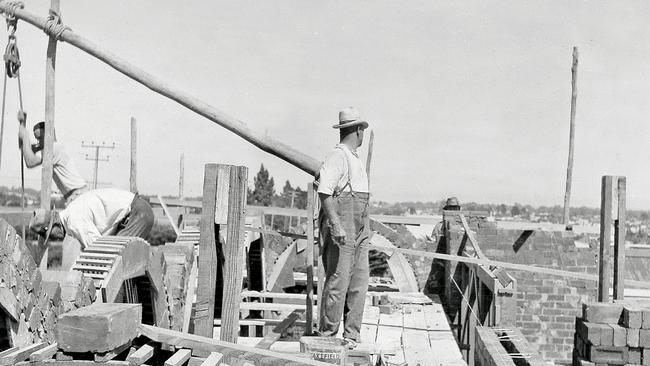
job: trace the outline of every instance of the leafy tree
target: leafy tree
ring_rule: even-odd
[[[253,190],[248,189],[248,203],[252,205],[270,206],[274,195],[275,194],[273,177],[270,177],[268,170],[264,168],[262,163],[259,171],[254,178],[254,186]]]

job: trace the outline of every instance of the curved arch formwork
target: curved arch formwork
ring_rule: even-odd
[[[375,249],[384,253],[388,256],[387,263],[400,292],[418,292],[419,290],[418,282],[414,271],[406,257],[401,253],[389,250],[390,249],[385,250]],[[392,242],[383,236],[374,232],[370,239],[371,244],[384,247],[397,248]]]

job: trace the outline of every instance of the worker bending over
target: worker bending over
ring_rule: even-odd
[[[340,131],[340,142],[328,156],[320,169],[318,192],[322,205],[320,229],[323,240],[322,256],[326,277],[323,289],[323,294],[318,296],[321,306],[319,332],[324,336],[333,336],[337,335],[342,315],[344,324],[343,336],[351,349],[360,341],[360,332],[369,277],[368,243],[369,239],[369,218],[368,214],[369,196],[368,180],[364,163],[359,157],[357,149],[362,144],[364,131],[368,126],[367,122],[360,119],[360,114],[352,107],[339,112],[339,124],[332,126]]]
[[[36,209],[28,227],[41,236],[61,241],[67,234],[78,240],[83,248],[88,247],[93,241],[102,236],[132,236],[146,239],[150,232],[154,222],[154,216],[151,206],[137,194],[122,190],[110,188],[91,190],[80,195],[63,210],[59,212],[55,210]]]
[[[53,179],[57,187],[65,199],[66,206],[73,200],[87,190],[87,185],[85,180],[79,173],[71,158],[66,152],[62,145],[57,142],[55,135],[53,149]],[[43,160],[42,151],[44,145],[45,127],[45,122],[41,121],[36,124],[33,129],[34,136],[36,140],[36,144],[32,145],[26,127],[26,114],[22,111],[18,111],[19,129],[19,144],[24,157],[25,165],[29,168],[33,168],[41,165]]]

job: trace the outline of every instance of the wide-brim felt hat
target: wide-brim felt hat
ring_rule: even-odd
[[[344,109],[339,112],[339,123],[332,126],[333,128],[338,129],[351,127],[356,126],[360,126],[364,129],[368,128],[369,125],[367,121],[361,119],[360,114],[354,107],[349,107]]]
[[[451,207],[460,206],[460,203],[457,197],[451,197],[447,199],[444,207]]]

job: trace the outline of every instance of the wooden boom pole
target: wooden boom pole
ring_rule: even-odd
[[[241,121],[228,115],[205,102],[194,97],[144,71],[69,29],[65,29],[61,34],[58,40],[74,46],[107,64],[111,67],[155,92],[175,101],[180,104],[214,122],[234,133],[261,149],[286,161],[311,175],[315,174],[322,162],[301,152],[263,133],[251,129]],[[13,9],[10,3],[3,0],[0,4],[0,12],[12,12],[18,18],[42,30],[45,28],[46,19],[30,13],[22,9]]]

